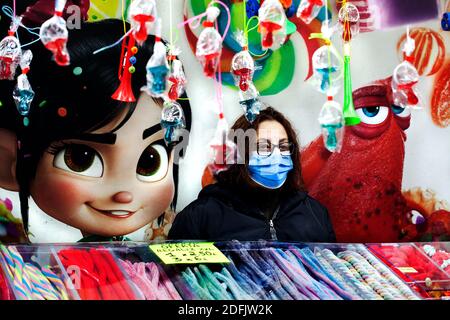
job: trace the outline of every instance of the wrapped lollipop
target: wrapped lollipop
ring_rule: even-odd
[[[350,45],[352,38],[356,36],[359,32],[359,12],[356,6],[346,1],[339,11],[339,26],[341,26],[343,43],[344,57],[344,94],[343,113],[346,125],[349,126],[358,125],[361,121],[354,107],[352,92],[351,67],[350,68],[351,52],[351,45]]]
[[[228,138],[228,124],[221,112],[215,134],[209,145],[210,147],[210,162],[208,165],[209,169],[214,175],[224,170],[228,169],[228,166],[235,163],[236,152],[237,152],[236,144]]]
[[[326,0],[302,0],[298,8],[297,13],[297,17],[298,17],[303,20],[306,24],[310,24],[312,20],[316,18],[320,11]]]
[[[246,91],[239,91],[240,102],[239,102],[243,109],[246,118],[251,124],[256,118],[259,114],[263,104],[258,100],[259,94],[255,86],[250,82]]]
[[[337,102],[332,100],[328,100],[322,107],[319,116],[319,122],[321,126],[322,130],[322,134],[325,147],[331,152],[339,152],[341,149],[344,136],[344,118],[341,107]]]
[[[259,25],[261,34],[262,42],[262,47],[264,50],[268,49],[275,50],[279,48],[285,41],[286,37],[286,17],[285,12],[283,7],[278,0],[265,0],[260,8],[258,12],[259,16],[260,23]]]
[[[156,5],[155,0],[133,0],[129,8],[128,14],[129,20],[133,29],[134,29],[133,33],[138,44],[142,44],[147,38],[151,31],[153,25],[157,18],[157,9]]]
[[[159,38],[160,32],[161,21],[162,20],[158,19],[157,26],[157,34],[154,45],[153,54],[150,58],[146,66],[147,74],[147,86],[143,90],[153,97],[158,97],[162,95],[166,89],[167,77],[169,71],[169,67],[166,54],[166,47],[161,41],[160,36]]]
[[[414,39],[408,37],[403,49],[405,58],[403,62],[398,65],[394,70],[391,84],[393,92],[394,104],[405,108],[409,107],[410,108],[420,109],[420,103],[419,94],[416,86],[419,80],[419,73],[413,64],[413,58],[412,54],[415,47],[415,43]]]
[[[235,54],[231,62],[231,72],[235,82],[235,85],[239,87],[241,91],[247,91],[252,80],[255,68],[254,61],[249,52],[247,46],[245,42],[245,38],[241,32],[235,37],[242,46],[242,51]]]
[[[322,46],[315,51],[312,57],[313,75],[310,82],[315,89],[330,96],[334,96],[338,91],[341,85],[343,77],[342,66],[343,66],[342,59],[335,48],[332,45],[328,40],[327,44]]]
[[[185,127],[185,119],[184,114],[182,108],[178,102],[174,101],[165,101],[162,112],[161,121],[161,126],[164,130],[164,139],[166,144],[168,145],[175,141],[176,141],[176,130]]]
[[[184,93],[187,80],[183,68],[182,62],[175,57],[179,54],[179,51],[174,52],[172,49],[168,59],[171,61],[170,68],[170,73],[168,77],[168,81],[170,85],[169,89],[168,94],[169,99],[175,101]]]
[[[15,102],[18,111],[20,115],[24,117],[24,125],[27,126],[29,122],[27,117],[30,111],[32,101],[33,101],[35,94],[30,85],[27,75],[30,69],[31,60],[33,59],[32,51],[28,50],[23,53],[20,63],[20,66],[22,70],[22,74],[17,78],[17,84],[13,92],[13,98]]]
[[[352,3],[346,2],[341,8],[338,13],[339,27],[342,32],[342,37],[345,42],[349,42],[354,37],[358,35],[360,27],[359,26],[360,17],[359,12],[356,6]]]
[[[15,37],[15,33],[17,29],[18,25],[15,23],[13,23],[6,37],[1,40],[0,45],[0,80],[13,80],[16,73],[16,70],[20,62],[21,54],[21,46],[19,40]]]
[[[221,11],[216,7],[211,5],[207,9],[207,13],[206,20],[202,23],[205,28],[201,33],[198,39],[196,47],[196,55],[199,60],[202,64],[204,73],[207,77],[213,77],[217,69],[220,59],[222,47],[222,37],[219,33],[214,27],[214,23]]]
[[[53,53],[53,57],[56,63],[61,66],[68,66],[70,63],[70,58],[69,54],[67,50],[68,32],[66,22],[62,16],[63,12],[66,2],[66,0],[55,0],[55,12],[54,16],[42,24],[40,31],[40,38],[43,43],[45,47]]]

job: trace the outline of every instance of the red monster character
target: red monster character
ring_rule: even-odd
[[[392,104],[391,78],[387,78],[353,91],[354,106],[362,122],[358,125],[346,128],[342,149],[340,153],[330,153],[324,148],[322,136],[316,139],[302,151],[302,163],[304,180],[310,194],[327,207],[339,242],[395,242],[401,239],[401,229],[406,220],[408,208],[401,189],[403,174],[405,131],[410,125],[411,111]]]

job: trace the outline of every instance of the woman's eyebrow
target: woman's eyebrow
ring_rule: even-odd
[[[151,136],[162,129],[161,124],[159,123],[156,124],[148,128],[143,131],[143,140]]]
[[[73,139],[86,141],[104,144],[113,145],[115,144],[116,140],[117,137],[115,133],[106,133],[100,134],[84,133],[86,134],[81,134],[74,137]]]

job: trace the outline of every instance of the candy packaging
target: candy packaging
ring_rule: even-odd
[[[157,17],[157,9],[156,5],[155,0],[133,0],[128,10],[129,10],[128,16],[132,26],[134,30],[134,35],[136,40],[138,44],[142,44],[146,40]]]
[[[285,41],[286,37],[286,16],[283,7],[278,0],[265,0],[259,10],[260,29],[262,42],[262,47],[264,50],[268,49],[275,50],[279,48]]]
[[[220,14],[220,10],[216,7],[210,5],[207,9],[207,18],[203,25],[204,25],[205,29],[201,33],[198,39],[196,47],[196,55],[199,60],[202,64],[204,73],[207,77],[213,77],[217,69],[220,59],[222,47],[222,37],[219,33],[214,27],[214,22]]]

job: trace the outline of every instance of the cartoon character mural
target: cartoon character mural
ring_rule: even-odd
[[[158,237],[165,230],[159,230],[154,224],[176,200],[176,185],[178,168],[174,163],[174,144],[165,145],[161,122],[162,99],[152,98],[139,90],[146,84],[146,64],[153,52],[154,36],[150,37],[135,53],[135,71],[132,75],[131,88],[138,101],[126,103],[110,98],[121,82],[117,76],[121,54],[121,45],[94,55],[95,51],[117,41],[123,34],[123,23],[119,20],[110,20],[91,24],[84,24],[81,29],[70,30],[68,48],[71,58],[71,67],[58,67],[40,42],[29,46],[35,54],[36,59],[32,62],[29,78],[36,92],[35,102],[29,114],[30,124],[24,127],[11,95],[13,82],[2,82],[0,88],[0,99],[3,105],[0,112],[0,187],[19,192],[21,213],[26,230],[28,226],[28,202],[30,196],[43,211],[57,220],[80,230],[84,241],[117,240],[150,224],[152,229],[147,232],[147,236]],[[180,103],[186,118],[186,127],[190,128],[190,105],[184,94]],[[39,0],[37,8],[28,10],[26,15],[46,9]],[[6,201],[0,208],[9,210],[13,207]],[[18,222],[3,214],[12,223]],[[25,34],[21,41],[28,41]],[[170,223],[170,215],[165,222]]]
[[[405,150],[406,131],[410,125],[411,115],[410,110],[393,105],[389,78],[355,90],[353,94],[355,109],[361,120],[361,124],[346,129],[341,153],[330,153],[324,148],[322,137],[317,137],[302,153],[303,172],[305,183],[311,195],[323,203],[329,210],[338,241],[347,242],[395,242],[401,239],[401,226],[406,218],[407,207],[401,191]]]

